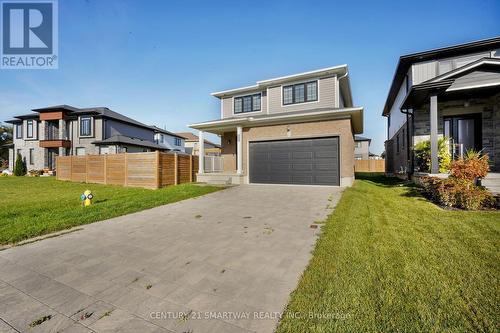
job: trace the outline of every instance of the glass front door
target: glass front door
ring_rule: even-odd
[[[478,151],[482,149],[481,120],[481,114],[473,114],[469,115],[465,115],[448,117],[444,117],[444,135],[449,138],[452,149],[452,154],[456,157],[462,156],[469,150],[473,149]]]

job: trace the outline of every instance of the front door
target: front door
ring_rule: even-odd
[[[457,157],[459,156],[463,156],[467,151],[472,149],[478,151],[482,149],[481,114],[468,114],[470,115],[453,116],[444,118],[444,135],[451,139],[452,151],[453,155]]]

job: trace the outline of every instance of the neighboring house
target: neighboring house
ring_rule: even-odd
[[[204,153],[200,153],[198,181],[209,182],[300,184],[334,185],[347,186],[352,184],[354,177],[354,134],[363,133],[363,107],[353,107],[347,64],[329,68],[261,81],[255,85],[213,93],[212,95],[220,99],[221,118],[216,120],[190,125],[191,128],[199,130],[199,141],[203,143],[204,131],[221,136],[223,172],[219,174],[204,174]]]
[[[370,143],[371,145],[371,139],[360,136],[355,136],[354,142],[355,140],[354,158],[357,159],[369,159],[371,155],[369,151]]]
[[[166,130],[155,126],[151,126],[154,130],[154,142],[172,151],[185,152],[185,139],[184,137]]]
[[[149,126],[104,107],[88,108],[78,108],[66,105],[33,109],[31,114],[16,116],[14,120],[6,121],[14,125],[13,140],[13,146],[9,151],[9,169],[13,169],[15,159],[18,152],[26,161],[27,169],[46,170],[54,170],[56,166],[56,157],[70,155],[105,154],[142,152],[158,150],[169,150],[169,148],[154,142],[155,129]]]
[[[199,155],[199,137],[191,132],[180,132],[175,134],[182,137],[185,139],[185,149],[187,153],[194,155]],[[221,152],[221,146],[217,144],[211,142],[205,139],[204,142],[204,149],[205,155],[213,155],[218,156]]]
[[[383,111],[383,116],[387,117],[388,131],[386,145],[386,173],[391,174],[405,174],[409,177],[418,170],[411,148],[419,142],[430,139],[432,174],[438,173],[438,138],[444,136],[451,139],[450,150],[455,158],[471,149],[480,150],[489,154],[492,171],[500,171],[500,37],[401,56],[390,89]]]

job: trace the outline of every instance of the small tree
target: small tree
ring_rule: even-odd
[[[26,168],[22,158],[20,154],[18,153],[16,157],[16,159],[14,169],[14,175],[17,176],[24,176],[26,173],[25,168]]]
[[[416,144],[414,148],[415,158],[415,162],[420,171],[425,172],[429,172],[431,168],[431,149],[430,140],[426,140],[420,142]],[[443,137],[438,139],[438,154],[439,172],[444,173],[448,172],[450,167],[451,159],[451,155],[449,151],[449,138]]]

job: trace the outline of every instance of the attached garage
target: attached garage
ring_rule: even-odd
[[[333,137],[309,138],[249,142],[249,183],[282,184],[323,185],[340,185],[340,162],[339,137]]]

